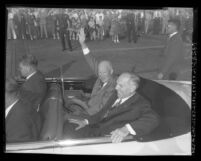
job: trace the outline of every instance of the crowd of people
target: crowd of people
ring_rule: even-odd
[[[136,42],[139,35],[146,34],[156,35],[161,34],[166,34],[168,20],[173,17],[179,18],[181,25],[181,29],[179,30],[187,35],[189,35],[190,30],[192,34],[193,20],[193,13],[192,9],[185,8],[181,9],[177,8],[169,8],[162,10],[136,10],[94,9],[65,9],[43,8],[8,8],[8,20],[7,39],[28,39],[32,40],[45,39],[63,39],[63,37],[68,37],[69,40],[78,40],[78,30],[82,27],[84,27],[86,35],[86,40],[102,40],[107,37],[110,37],[114,43],[119,43],[122,36],[123,37],[128,37],[129,43],[132,36],[133,35],[134,42]]]

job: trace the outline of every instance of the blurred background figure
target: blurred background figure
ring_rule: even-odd
[[[44,8],[40,10],[39,14],[39,18],[40,22],[39,20],[40,24],[40,35],[41,39],[43,39],[45,35],[46,40],[48,38],[47,29],[47,18],[48,14],[46,9]]]
[[[16,39],[17,38],[15,30],[14,17],[14,13],[12,9],[9,9],[8,12],[8,24],[7,33],[8,39]]]
[[[126,18],[127,32],[128,42],[130,43],[132,40],[135,44],[137,41],[137,32],[136,25],[135,14],[131,11],[129,11]]]

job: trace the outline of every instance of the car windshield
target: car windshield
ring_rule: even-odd
[[[107,72],[102,76],[98,76],[97,71],[99,69],[92,69],[84,53],[84,47],[80,44],[79,35],[82,29],[84,29],[85,38],[85,42],[90,53],[98,63],[103,60],[110,61],[116,75],[126,72],[131,72],[136,74],[142,78],[142,84],[146,86],[146,90],[139,88],[139,93],[145,97],[149,94],[147,99],[154,100],[157,99],[151,96],[153,94],[146,85],[151,83],[150,88],[160,89],[163,91],[161,87],[154,84],[151,80],[158,80],[191,81],[192,75],[192,50],[193,8],[173,8],[169,7],[161,10],[133,9],[96,9],[48,8],[11,7],[7,9],[7,27],[6,50],[6,78],[22,76],[22,71],[19,67],[19,63],[24,55],[34,55],[38,62],[37,69],[42,72],[47,80],[49,80],[49,92],[47,97],[61,98],[62,102],[67,98],[81,98],[83,94],[90,96],[95,82],[98,77],[103,80],[107,77]],[[169,19],[176,19],[180,21],[180,27],[173,32],[168,28]],[[179,37],[172,41],[178,42],[177,47],[179,46],[177,53],[181,52],[182,54],[174,55],[176,49],[171,47],[167,42],[174,38],[174,34],[180,34]],[[53,79],[57,77],[56,85],[50,85]],[[164,95],[172,94],[171,92],[164,89]],[[65,17],[65,22],[60,20]],[[161,105],[156,104],[156,108]],[[54,91],[56,89],[58,93]]]

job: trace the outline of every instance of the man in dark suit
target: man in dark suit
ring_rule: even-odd
[[[68,48],[69,46],[69,51],[72,51],[73,50],[72,47],[71,43],[70,38],[68,27],[70,26],[70,20],[69,16],[65,14],[63,9],[60,9],[58,16],[59,28],[59,32],[62,46],[62,50],[65,51],[66,49],[66,41],[67,39]]]
[[[137,32],[135,20],[135,14],[130,11],[126,17],[126,24],[127,28],[128,40],[129,44],[132,40],[135,44],[137,41]]]
[[[25,55],[22,59],[19,64],[19,69],[21,74],[26,80],[22,85],[20,89],[20,93],[21,97],[31,103],[32,103],[33,107],[36,111],[39,111],[39,108],[41,104],[42,104],[47,92],[47,85],[45,81],[44,75],[39,71],[37,69],[37,65],[38,61],[36,59],[33,55]]]
[[[126,136],[130,134],[139,137],[148,134],[158,125],[159,121],[158,115],[150,108],[150,103],[144,98],[135,91],[138,87],[140,79],[136,75],[129,73],[123,73],[118,77],[117,82],[116,89],[117,93],[114,93],[105,106],[101,111],[96,114],[92,116],[81,119],[69,116],[68,120],[70,121],[64,124],[64,137],[68,138],[81,137],[98,137],[107,135],[111,135],[112,142],[121,142]],[[72,123],[80,125],[76,129]]]
[[[83,54],[87,62],[93,71],[94,73],[98,78],[96,81],[94,86],[90,97],[88,101],[83,101],[75,98],[71,100],[73,101],[73,102],[79,105],[85,109],[89,115],[93,115],[101,110],[102,108],[106,103],[112,94],[115,90],[116,81],[116,77],[113,74],[113,68],[111,62],[105,60],[100,62],[97,61],[91,54],[89,50],[84,41],[85,41],[85,35],[83,27],[80,31],[79,35],[79,39],[83,52]]]
[[[161,69],[158,75],[158,79],[162,79],[175,80],[177,79],[179,72],[179,66],[182,62],[184,59],[185,52],[184,48],[184,44],[181,37],[180,33],[178,31],[180,25],[178,20],[174,19],[170,19],[168,23],[168,26],[167,31],[169,35],[166,46],[164,52],[164,62],[162,62],[162,65],[160,69]]]
[[[6,141],[7,143],[20,142],[31,141],[35,141],[38,139],[40,130],[40,123],[39,115],[32,107],[30,103],[22,99],[21,98],[19,92],[19,88],[17,84],[14,80],[7,80],[6,83],[6,90],[5,94],[6,106],[5,114],[6,120]]]

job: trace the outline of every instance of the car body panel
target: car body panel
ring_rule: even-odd
[[[57,140],[31,143],[17,144],[6,144],[6,152],[11,153],[9,152],[20,153],[36,153],[59,154],[70,154],[103,155],[161,155],[191,155],[191,132],[186,133],[178,136],[160,140],[144,142],[135,141],[128,139],[128,141],[120,143],[111,143],[110,137],[96,138],[90,138],[78,140],[79,139],[73,140]],[[155,82],[159,83],[175,91],[188,105],[191,110],[191,82],[177,81],[159,80],[155,80]]]

